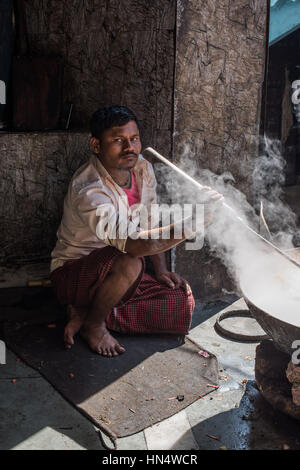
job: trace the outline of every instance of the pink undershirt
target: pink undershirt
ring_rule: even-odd
[[[128,199],[129,206],[131,206],[135,204],[140,202],[140,196],[137,184],[135,175],[133,171],[131,170],[130,169],[132,181],[131,187],[130,189],[126,189],[122,188],[127,195]]]

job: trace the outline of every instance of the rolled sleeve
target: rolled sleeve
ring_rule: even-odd
[[[94,183],[80,189],[75,198],[75,206],[76,212],[82,224],[88,227],[91,232],[101,241],[107,245],[113,246],[125,254],[125,247],[128,236],[136,231],[136,225],[131,222],[128,217],[128,213],[125,207],[121,210],[117,210],[110,197],[102,188],[100,184]]]
[[[147,171],[145,172],[144,189],[144,202],[146,206],[150,206],[157,203],[157,182],[153,167],[148,161],[147,164]]]

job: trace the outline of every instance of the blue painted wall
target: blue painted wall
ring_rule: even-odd
[[[270,0],[270,19],[269,42],[269,46],[275,43],[300,27],[300,0]]]

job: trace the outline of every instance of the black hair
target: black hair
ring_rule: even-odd
[[[124,106],[114,106],[106,106],[99,109],[93,114],[90,120],[90,131],[93,137],[100,139],[102,133],[106,130],[116,126],[122,126],[126,124],[131,121],[135,121],[139,130],[139,123],[134,113],[128,108]]]

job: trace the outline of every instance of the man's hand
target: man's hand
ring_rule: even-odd
[[[224,197],[221,193],[220,193],[208,186],[203,186],[202,190],[203,191],[199,193],[202,195],[202,201],[204,204],[208,204],[215,203],[225,198]]]
[[[179,275],[176,273],[167,271],[163,271],[161,272],[157,272],[155,277],[160,283],[165,284],[169,287],[173,289],[180,288],[182,288],[188,296],[192,294],[192,292],[191,288],[185,279],[184,279]]]
[[[187,296],[192,295],[192,291],[189,285],[186,280],[176,273],[169,271],[167,267],[165,255],[163,252],[162,254],[153,255],[151,258],[153,264],[155,275],[156,280],[163,284],[164,284],[173,289],[182,288]]]
[[[204,187],[207,191],[206,193],[207,197],[204,208],[204,227],[207,227],[212,224],[214,217],[215,213],[220,206],[220,202],[224,201],[224,196],[216,191],[209,187]]]

